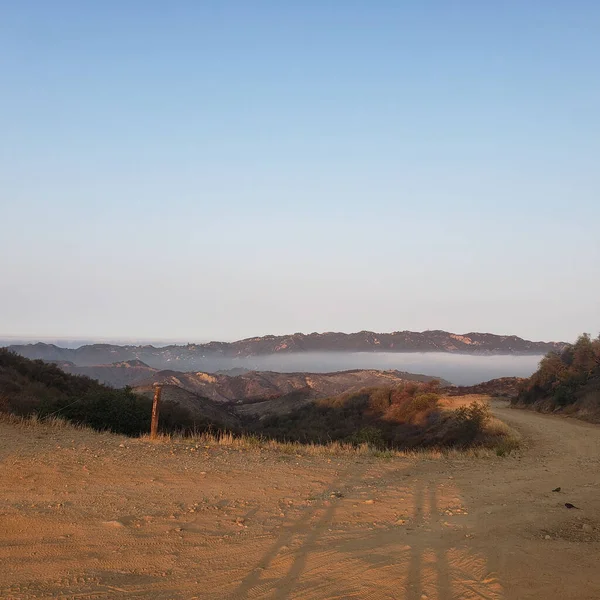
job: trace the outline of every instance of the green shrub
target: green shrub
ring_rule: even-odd
[[[372,426],[366,426],[368,427],[363,427],[351,437],[350,441],[357,446],[365,443],[371,446],[379,448],[384,445],[383,433],[379,428]]]
[[[551,352],[542,359],[538,369],[523,385],[515,402],[523,404],[530,404],[543,400],[550,400],[555,406],[563,408],[575,403],[586,393],[587,389],[600,379],[600,337],[592,340],[589,334],[582,334],[574,344],[568,345],[560,352]]]
[[[516,450],[519,446],[519,441],[511,437],[507,437],[500,442],[496,447],[496,455],[500,457],[504,457],[510,455],[512,451]]]
[[[491,418],[490,409],[486,404],[476,401],[467,406],[461,407],[455,410],[453,415],[454,427],[461,444],[468,445],[474,442],[484,431],[486,425]]]
[[[415,396],[412,402],[411,407],[413,411],[417,412],[435,409],[437,407],[439,399],[439,395],[434,393],[423,393]]]

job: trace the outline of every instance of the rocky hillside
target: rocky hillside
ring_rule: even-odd
[[[158,382],[178,387],[218,402],[233,403],[254,401],[277,398],[293,393],[312,398],[323,397],[358,390],[364,387],[379,386],[393,386],[407,381],[426,382],[437,380],[443,385],[451,385],[444,380],[430,376],[410,373],[394,370],[383,371],[375,370],[353,370],[330,373],[283,373],[267,371],[248,371],[241,369],[213,373],[197,372],[187,372],[155,369],[138,360],[133,360],[104,365],[88,366],[78,366],[68,361],[51,361],[57,366],[69,374],[88,377],[115,388],[148,386]]]
[[[418,332],[406,331],[380,334],[367,331],[349,334],[335,332],[304,334],[299,333],[285,336],[266,336],[237,341],[226,345],[219,344],[215,347],[226,353],[236,356],[250,356],[264,354],[332,351],[345,352],[447,352],[477,354],[537,354],[546,352],[563,346],[563,344],[527,341],[515,336],[502,336],[485,333],[470,333],[462,335],[437,330],[432,331]]]
[[[232,403],[248,403],[275,399],[294,394],[296,398],[322,398],[359,390],[368,387],[377,387],[381,386],[392,387],[411,381],[416,382],[431,382],[437,378],[421,375],[417,375],[396,371],[356,370],[331,373],[298,373],[250,372],[235,376],[222,375],[199,372],[184,373],[176,371],[157,371],[145,385],[150,385],[156,381],[179,387],[217,402]]]
[[[474,354],[543,354],[552,351],[560,351],[566,344],[559,342],[533,342],[514,336],[504,336],[485,333],[470,333],[462,335],[441,331],[377,333],[364,331],[351,334],[329,332],[306,334],[299,333],[283,336],[268,336],[251,338],[234,342],[211,342],[204,344],[172,345],[163,347],[101,344],[86,345],[75,349],[65,348],[43,343],[9,346],[10,350],[28,358],[52,361],[70,362],[77,366],[89,366],[128,362],[136,360],[156,369],[170,369],[183,371],[198,370],[217,370],[231,365],[222,365],[212,369],[207,366],[220,360],[265,355],[316,352],[440,352]]]

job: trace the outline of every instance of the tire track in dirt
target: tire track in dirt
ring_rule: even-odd
[[[494,412],[524,434],[524,450],[508,457],[405,457],[388,461],[362,457],[283,457],[275,452],[235,451],[217,447],[191,453],[174,444],[163,447],[128,441],[121,448],[122,438],[79,431],[40,432],[32,448],[32,429],[22,431],[0,423],[0,597],[21,600],[48,598],[268,599],[315,600],[325,598],[393,599],[532,599],[597,600],[600,596],[600,574],[596,560],[600,553],[600,428],[575,421],[495,405]],[[573,501],[582,511],[566,511],[564,501]],[[564,492],[551,493],[560,484]]]

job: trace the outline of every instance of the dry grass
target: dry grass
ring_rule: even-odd
[[[87,430],[91,432],[99,433],[84,425],[78,424],[60,417],[53,416],[46,418],[39,418],[37,414],[29,416],[21,416],[0,412],[0,422],[6,424],[21,428],[38,428],[42,427],[57,430],[76,430],[80,431]]]
[[[489,403],[490,397],[486,395],[478,394],[466,394],[462,396],[456,396],[442,395],[438,403],[439,407],[449,410],[454,410],[463,406],[467,406],[475,402],[480,402]]]
[[[29,416],[20,416],[14,415],[0,411],[0,424],[5,424],[15,428],[25,430],[32,433],[41,432],[63,434],[77,433],[85,436],[89,435],[123,440],[128,438],[126,436],[108,431],[99,431],[88,426],[70,421],[61,417],[55,416],[44,418],[39,418],[36,414]]]
[[[493,416],[486,428],[486,435],[489,439],[489,445],[495,452],[497,456],[506,456],[520,448],[522,443],[522,437],[517,431]]]
[[[408,450],[381,449],[365,443],[358,445],[336,442],[324,444],[292,442],[284,442],[248,435],[236,436],[228,433],[189,435],[160,435],[153,441],[147,434],[138,439],[144,443],[161,444],[176,444],[199,448],[223,447],[259,453],[265,451],[298,456],[334,456],[388,458],[421,458],[434,459],[457,458],[481,458],[499,455],[498,448],[507,448],[516,449],[519,444],[509,427],[498,420],[498,424],[490,438],[490,442],[467,449],[431,448]],[[507,433],[500,435],[500,430]]]
[[[142,442],[157,444],[180,444],[198,448],[223,447],[247,451],[273,451],[285,454],[308,456],[324,455],[373,456],[389,453],[378,450],[367,444],[356,445],[333,442],[326,444],[291,442],[282,442],[250,435],[235,436],[230,433],[220,433],[214,434],[205,433],[193,435],[175,435],[163,434],[154,439],[150,439],[149,435],[144,435],[139,438]],[[403,454],[398,452],[389,452],[390,457]]]
[[[283,442],[252,435],[234,435],[230,433],[161,434],[152,441],[148,434],[138,437],[139,442],[164,445],[173,444],[199,448],[220,447],[258,453],[268,451],[286,455],[307,456],[330,456],[369,457],[389,459],[396,458],[424,458],[428,459],[469,458],[483,458],[495,456],[506,456],[521,446],[521,436],[506,424],[493,416],[486,426],[484,435],[476,446],[467,449],[431,448],[404,450],[381,449],[365,443],[358,445],[334,441],[324,444],[313,443]],[[106,435],[122,437],[108,432],[99,432],[84,425],[74,423],[57,416],[41,419],[36,416],[22,417],[0,412],[0,422],[27,429],[45,428],[56,431],[87,431],[91,435]],[[454,398],[448,400],[445,409],[457,408],[467,403],[462,397],[458,403]],[[477,400],[486,400],[486,397],[477,396]],[[473,401],[474,397],[467,397],[469,402]]]
[[[486,427],[486,432],[489,436],[494,437],[514,437],[520,440],[520,435],[512,428],[502,421],[496,418],[497,417],[492,417],[490,421]]]

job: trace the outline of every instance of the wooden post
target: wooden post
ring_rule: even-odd
[[[151,428],[150,435],[150,439],[154,439],[157,437],[158,429],[159,414],[161,394],[162,390],[162,384],[158,383],[154,383],[154,396],[152,408]]]

